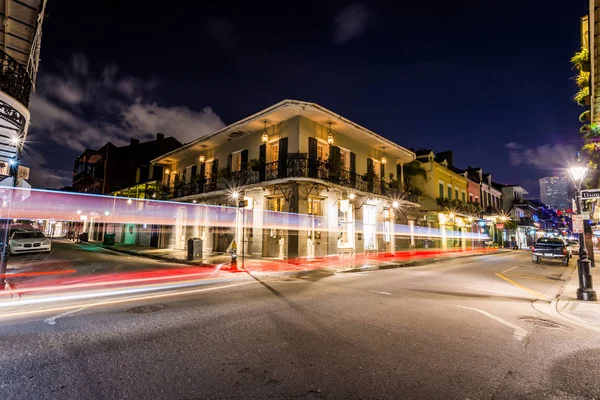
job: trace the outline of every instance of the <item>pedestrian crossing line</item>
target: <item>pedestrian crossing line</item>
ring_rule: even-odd
[[[505,276],[500,273],[495,273],[495,275],[519,288],[528,292],[534,295],[539,299],[541,300],[546,298],[546,296],[545,295],[530,289],[516,282]]]

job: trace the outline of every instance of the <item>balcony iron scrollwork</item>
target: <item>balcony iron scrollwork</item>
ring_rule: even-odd
[[[32,88],[32,83],[26,68],[6,53],[0,50],[0,57],[2,61],[0,73],[0,90],[6,93],[14,98],[26,107],[28,106],[30,96]]]

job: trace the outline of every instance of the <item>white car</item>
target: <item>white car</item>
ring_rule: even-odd
[[[571,254],[574,255],[578,255],[579,251],[579,242],[578,240],[568,239],[567,242],[568,243],[571,250]]]
[[[15,231],[11,236],[9,240],[9,253],[12,255],[21,253],[38,252],[51,252],[51,242],[41,231]]]

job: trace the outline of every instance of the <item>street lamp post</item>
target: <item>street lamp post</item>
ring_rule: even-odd
[[[580,243],[579,250],[579,258],[577,264],[578,268],[579,286],[577,290],[577,299],[587,301],[597,301],[597,295],[593,288],[592,276],[590,270],[591,262],[588,257],[588,253],[585,242],[585,231],[578,234]],[[573,181],[576,191],[576,198],[577,214],[582,215],[581,192],[581,186],[588,172],[588,167],[580,164],[579,156],[577,158],[578,163],[569,168],[568,171],[570,176]]]

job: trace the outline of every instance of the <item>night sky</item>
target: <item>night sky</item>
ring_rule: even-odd
[[[156,4],[145,1],[94,2],[94,8],[84,1],[49,0],[44,28],[38,88],[31,102],[32,121],[25,160],[32,168],[32,184],[37,187],[59,187],[70,184],[74,158],[86,148],[98,148],[108,141],[124,145],[132,137],[146,139],[158,131],[187,142],[287,98],[315,102],[408,148],[432,148],[436,151],[453,150],[456,167],[480,166],[498,182],[523,185],[536,198],[539,194],[538,178],[560,173],[580,145],[577,135],[581,110],[571,99],[576,91],[569,59],[580,47],[579,18],[587,13],[587,1],[475,1],[381,2],[323,1],[283,2],[170,2]]]

